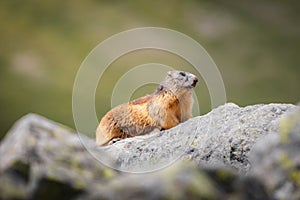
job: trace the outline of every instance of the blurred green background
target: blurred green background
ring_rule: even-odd
[[[164,27],[176,30],[188,35],[198,41],[207,51],[216,63],[222,75],[225,84],[228,100],[242,106],[259,103],[281,102],[290,103],[297,103],[300,99],[300,61],[299,57],[300,49],[300,3],[296,0],[259,0],[245,1],[235,0],[207,1],[185,0],[161,1],[104,1],[88,0],[84,1],[32,0],[23,1],[15,0],[1,0],[0,5],[0,103],[0,140],[16,120],[30,112],[37,113],[74,128],[72,113],[72,88],[76,75],[81,63],[88,54],[98,43],[115,34],[132,28],[148,26]],[[184,65],[188,67],[183,60],[169,53],[151,50],[146,50],[139,52],[133,52],[118,59],[106,73],[106,80],[100,81],[96,96],[97,112],[99,118],[110,109],[110,98],[113,85],[120,75],[136,65],[151,62],[158,62],[179,68]],[[205,84],[199,84],[197,90],[200,94],[201,114],[207,113],[210,109],[209,96]],[[156,85],[147,85],[140,88],[133,94],[132,99],[153,91]]]

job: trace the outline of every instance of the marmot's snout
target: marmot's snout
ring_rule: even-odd
[[[192,87],[195,87],[198,81],[197,77],[195,77],[192,81]]]

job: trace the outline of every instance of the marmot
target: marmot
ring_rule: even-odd
[[[107,145],[112,140],[116,138],[122,139],[144,134],[149,133],[155,129],[162,130],[169,129],[192,117],[192,107],[193,103],[192,88],[195,87],[198,80],[196,76],[190,73],[181,71],[169,71],[164,79],[153,94],[148,95],[118,106],[109,111],[101,120],[96,132],[96,141],[97,145]]]

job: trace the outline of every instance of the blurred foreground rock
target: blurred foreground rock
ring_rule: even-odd
[[[63,197],[66,199],[71,199],[81,194],[100,189],[105,182],[116,174],[110,168],[106,168],[97,161],[91,155],[82,144],[83,140],[92,147],[95,143],[90,139],[82,135],[80,140],[77,134],[72,132],[69,128],[63,126],[37,115],[29,114],[18,121],[5,138],[0,147],[0,182],[5,184],[0,185],[0,196],[4,199],[10,198],[17,199],[59,199]]]
[[[286,104],[255,105],[241,108],[234,104],[230,103],[215,109],[206,115],[193,118],[182,124],[169,130],[144,136],[126,139],[106,147],[97,147],[92,139],[74,132],[68,128],[37,115],[29,114],[18,121],[0,144],[0,199],[200,199],[300,199],[300,112],[298,107]],[[105,166],[109,165],[117,169],[134,173],[122,173]]]
[[[255,145],[250,156],[250,158],[252,165],[252,173],[263,181],[270,191],[273,191],[275,199],[300,199],[300,109],[299,107],[294,111],[280,121],[280,129],[279,134],[273,133],[269,134]]]

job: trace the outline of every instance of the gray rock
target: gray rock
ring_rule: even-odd
[[[130,199],[144,199],[148,200],[161,199],[206,199],[210,200],[215,199],[235,199],[252,200],[257,199],[266,200],[271,199],[262,183],[255,178],[251,177],[243,177],[227,169],[200,169],[190,162],[184,162],[181,161],[165,169],[154,173],[138,174],[127,174],[114,179],[107,184],[106,190],[100,192],[96,190],[92,196],[92,199],[112,199],[117,200]]]
[[[192,160],[200,166],[218,167],[223,166],[232,167],[244,173],[248,171],[250,167],[248,156],[251,149],[257,140],[271,132],[278,132],[278,124],[283,114],[295,108],[295,106],[287,104],[279,104],[257,105],[241,108],[231,102],[215,109],[206,115],[193,118],[171,129],[164,131],[159,134],[155,133],[149,136],[140,136],[119,141],[109,147],[103,148],[115,163],[106,163],[111,166],[123,171],[136,172],[142,172],[151,171],[165,167],[169,165],[181,157],[185,159]]]
[[[18,121],[2,142],[0,149],[0,183],[6,182],[5,186],[0,186],[0,199],[25,199],[29,198],[38,199],[56,199],[63,196],[67,199],[71,199],[100,187],[103,182],[116,174],[111,168],[106,168],[95,159],[91,155],[85,148],[82,143],[83,142],[90,145],[90,149],[95,146],[94,142],[83,135],[79,138],[78,134],[73,132],[68,128],[37,115],[29,114]],[[96,150],[100,153],[102,151]]]
[[[279,134],[271,133],[257,143],[251,151],[250,158],[252,164],[252,168],[251,172],[254,176],[259,177],[273,194],[275,199],[292,199],[296,200],[300,199],[300,107],[298,109],[284,118],[280,123],[280,129]]]
[[[262,172],[267,174],[277,173],[278,169],[274,168],[272,172],[268,172],[260,159],[267,161],[268,159],[258,158],[262,156],[273,159],[267,162],[272,164],[272,160],[276,160],[276,155],[269,157],[269,152],[281,151],[281,146],[277,150],[278,138],[268,145],[254,145],[266,135],[277,135],[279,121],[285,113],[296,109],[293,105],[280,104],[258,105],[241,108],[233,104],[227,104],[215,109],[206,115],[191,119],[172,129],[158,133],[126,139],[106,147],[96,147],[94,140],[38,115],[30,114],[24,117],[17,122],[0,145],[0,182],[5,184],[0,185],[0,199],[225,199],[270,199],[268,191],[274,191],[270,196],[275,197],[281,197],[287,190],[291,196],[296,197],[299,192],[295,185],[298,179],[299,164],[298,163],[290,175],[287,171],[282,172],[276,180],[280,182],[291,176],[295,181],[289,181],[277,190],[277,185],[269,185],[273,180],[261,180],[257,178]],[[293,163],[297,163],[298,143],[287,143],[288,147],[283,148],[288,151]],[[120,173],[104,165],[109,165],[121,170],[139,173],[153,171],[163,168],[163,170],[150,173],[136,174]],[[298,141],[299,135],[293,133],[283,137],[287,141]],[[235,171],[248,172],[250,176],[235,173]],[[249,171],[251,165],[256,166],[258,171]],[[251,151],[254,157],[252,163],[248,156]],[[291,166],[288,161],[284,166]]]

